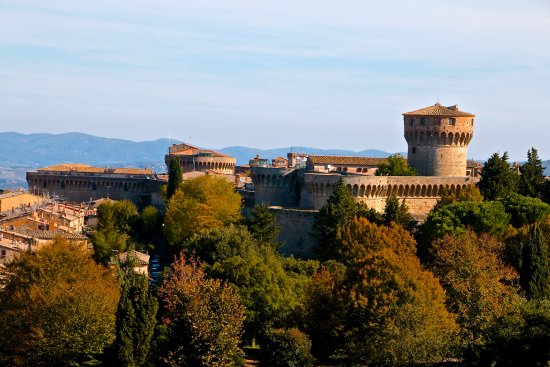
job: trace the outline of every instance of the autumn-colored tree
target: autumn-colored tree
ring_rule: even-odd
[[[164,233],[171,245],[181,245],[193,235],[207,229],[219,227],[238,222],[241,218],[241,196],[235,192],[233,184],[222,177],[206,175],[184,182],[169,201],[166,213]]]
[[[447,236],[433,242],[434,258],[432,268],[434,272],[440,279],[447,292],[447,303],[449,310],[457,314],[457,320],[461,327],[462,338],[467,348],[467,353],[475,353],[485,344],[487,331],[496,321],[500,317],[509,312],[511,307],[518,302],[517,289],[517,273],[502,261],[503,243],[486,234],[478,235],[472,231],[468,231],[457,237]]]
[[[18,259],[7,265],[6,271],[7,277],[5,287],[0,292],[0,365],[9,366],[73,366],[96,365],[105,348],[115,339],[115,316],[119,295],[119,284],[113,272],[94,262],[84,246],[60,240],[56,240],[53,244],[47,245],[33,253],[23,253]]]
[[[388,163],[379,165],[375,175],[380,176],[414,176],[417,174],[415,169],[409,166],[405,158],[399,154],[395,154],[388,157]]]
[[[434,275],[423,269],[415,253],[415,243],[408,233],[399,225],[377,226],[362,218],[356,218],[349,224],[342,227],[338,235],[347,268],[343,281],[324,271],[323,276],[314,277],[308,303],[309,319],[317,320],[322,323],[324,318],[331,323],[331,330],[308,324],[309,330],[323,331],[344,345],[344,350],[352,361],[369,365],[404,365],[439,362],[453,355],[454,337],[458,333],[454,318],[445,308],[445,294]],[[316,344],[320,339],[312,332],[314,351],[318,350]],[[331,306],[326,309],[318,306],[322,301]]]
[[[317,248],[316,250],[319,260],[324,261],[333,259],[337,251],[335,239],[338,230],[341,226],[350,222],[355,217],[358,206],[341,177],[334,186],[333,191],[325,204],[320,210],[313,225],[313,234],[317,240]]]
[[[161,347],[165,363],[170,366],[222,367],[234,365],[233,359],[239,352],[238,346],[240,338],[244,316],[244,310],[237,293],[228,285],[217,279],[207,279],[202,266],[197,260],[192,257],[188,259],[182,254],[170,267],[168,276],[160,289],[160,294],[164,304],[164,312],[163,321],[168,327],[168,334]]]
[[[478,203],[482,202],[484,198],[480,191],[478,187],[474,185],[468,185],[463,188],[459,190],[452,190],[448,188],[444,188],[440,195],[440,198],[437,203],[433,210],[437,210],[446,205],[452,204],[456,202],[471,202]]]
[[[495,200],[501,197],[507,196],[516,190],[518,181],[518,177],[517,173],[513,171],[508,162],[508,155],[506,151],[501,157],[498,153],[495,153],[488,159],[483,168],[480,179],[477,185],[486,200]]]
[[[183,181],[182,167],[178,158],[174,157],[170,159],[169,168],[169,177],[166,192],[166,199],[169,200],[175,193],[180,187]]]

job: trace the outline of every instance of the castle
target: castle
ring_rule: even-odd
[[[477,180],[467,168],[467,147],[473,136],[474,115],[460,110],[456,105],[448,107],[437,104],[403,114],[404,135],[408,145],[408,164],[416,169],[418,176],[375,176],[367,167],[350,169],[356,161],[361,161],[360,157],[338,157],[338,163],[333,166],[326,164],[324,170],[315,170],[315,157],[309,157],[305,168],[276,168],[254,167],[251,174],[255,189],[255,204],[265,203],[272,206],[282,227],[291,226],[294,230],[283,230],[280,240],[285,241],[296,255],[303,255],[311,249],[312,243],[309,232],[315,214],[326,202],[338,180],[343,179],[348,189],[358,202],[362,202],[380,212],[384,210],[387,196],[395,195],[400,201],[404,200],[414,218],[422,220],[435,205],[443,190],[459,191],[467,185],[474,184]],[[296,253],[297,246],[303,248],[304,254]]]

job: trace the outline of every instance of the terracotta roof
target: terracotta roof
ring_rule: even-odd
[[[434,105],[417,110],[409,112],[402,114],[405,116],[435,116],[458,117],[475,117],[475,115],[464,111],[460,111],[456,105],[447,107],[443,106],[438,103]]]
[[[138,264],[143,265],[148,265],[149,263],[150,256],[144,253],[138,251],[132,250],[130,250],[130,256],[134,258]],[[118,258],[120,262],[126,262],[126,261],[128,257],[128,252],[118,253]]]
[[[381,164],[388,164],[388,158],[361,157],[343,156],[324,156],[312,155],[307,158],[314,164],[320,164],[343,165],[348,165],[371,166],[377,166]]]
[[[86,240],[87,237],[79,234],[69,233],[58,229],[52,230],[35,230],[25,227],[21,227],[14,230],[18,233],[27,236],[40,239],[55,239],[59,237],[66,239],[73,240]]]
[[[204,149],[188,144],[182,143],[184,144],[175,144],[169,147],[169,155],[197,155],[200,153],[210,153],[214,155],[212,156],[219,157],[231,157],[228,155],[212,150]]]
[[[60,164],[38,169],[38,171],[45,171],[68,172],[98,173],[114,174],[137,175],[152,175],[153,171],[147,168],[143,169],[135,168],[117,168],[95,167],[89,165],[83,164],[71,164]]]

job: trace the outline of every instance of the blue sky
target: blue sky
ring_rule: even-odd
[[[306,146],[360,150],[371,148],[393,152],[407,149],[402,132],[402,113],[436,103],[437,97],[443,105],[459,104],[464,110],[477,114],[475,135],[469,150],[470,157],[483,159],[496,151],[509,151],[512,160],[524,159],[528,149],[534,145],[545,159],[550,158],[550,4],[547,0],[379,1],[236,1],[134,0],[54,1],[0,0],[0,130],[29,133],[81,131],[97,135],[135,140],[149,140],[169,136],[207,147],[241,145],[263,148]]]

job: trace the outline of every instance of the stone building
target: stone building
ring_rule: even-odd
[[[343,157],[321,157],[309,156],[305,168],[290,167],[286,168],[252,168],[251,176],[255,187],[255,202],[271,205],[282,228],[279,240],[287,243],[281,248],[285,252],[307,257],[315,243],[310,233],[316,213],[326,202],[338,180],[343,179],[348,189],[357,201],[364,203],[380,212],[384,210],[387,197],[394,195],[401,201],[405,201],[411,214],[418,220],[422,220],[435,205],[443,190],[459,191],[468,185],[474,184],[478,179],[475,175],[475,167],[467,175],[467,146],[473,136],[473,125],[474,115],[459,110],[457,106],[445,107],[438,103],[432,106],[404,114],[404,124],[405,138],[408,144],[408,163],[417,170],[419,176],[374,176],[375,166],[385,161],[375,158]]]
[[[175,144],[170,147],[167,155],[165,155],[165,162],[168,168],[172,158],[177,158],[181,165],[183,173],[195,171],[210,171],[221,174],[234,175],[236,160],[235,158],[216,151],[203,149],[189,144],[181,143],[183,144]]]
[[[6,211],[10,211],[17,208],[24,206],[32,206],[42,202],[43,198],[39,196],[35,195],[22,191],[14,191],[16,192],[11,192],[0,194],[0,212]]]
[[[61,199],[73,202],[86,202],[106,197],[116,200],[129,200],[133,202],[139,207],[143,207],[147,205],[160,205],[162,200],[159,194],[160,189],[164,182],[158,179],[151,169],[124,168],[116,168],[94,167],[82,164],[61,164],[32,171],[26,174],[29,191],[34,193],[58,196]]]

